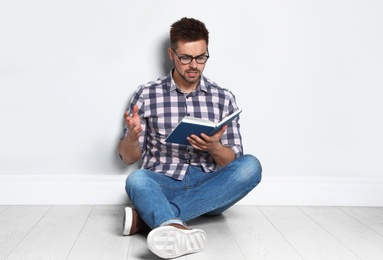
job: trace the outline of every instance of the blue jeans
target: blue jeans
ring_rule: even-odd
[[[170,220],[180,220],[184,223],[197,217],[205,214],[212,215],[216,215],[221,213],[233,205],[248,194],[252,189],[258,185],[261,180],[261,176],[262,168],[257,158],[251,155],[243,155],[224,167],[210,173],[206,173],[199,167],[189,166],[186,175],[182,181],[173,179],[160,173],[155,172],[143,169],[139,169],[133,172],[127,177],[126,184],[126,191],[139,215],[146,223],[151,228],[155,228]]]

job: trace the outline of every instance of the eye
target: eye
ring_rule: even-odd
[[[203,55],[199,55],[201,56],[197,56],[196,59],[198,63],[203,63],[207,61],[208,57],[209,56]]]
[[[181,62],[189,62],[193,59],[192,58],[191,56],[186,56],[188,55],[180,57]]]

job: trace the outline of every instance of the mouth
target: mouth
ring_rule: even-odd
[[[186,72],[189,77],[194,77],[199,76],[199,71],[188,71]]]

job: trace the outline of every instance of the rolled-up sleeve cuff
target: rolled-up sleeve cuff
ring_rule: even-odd
[[[241,146],[237,145],[233,145],[235,146],[231,146],[231,148],[233,151],[235,155],[235,158],[238,158],[243,155],[243,151]]]

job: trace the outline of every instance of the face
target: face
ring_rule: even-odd
[[[182,64],[179,58],[186,55],[190,56],[195,57],[202,55],[207,55],[207,49],[206,42],[203,40],[192,42],[184,42],[178,43],[177,48],[173,51],[170,47],[168,51],[170,59],[173,61],[175,69],[173,77],[177,84],[185,86],[196,86],[200,79],[202,73],[205,67],[206,63],[202,64],[197,63],[196,59],[193,59],[190,63],[186,65]],[[176,55],[174,51],[177,53]]]

